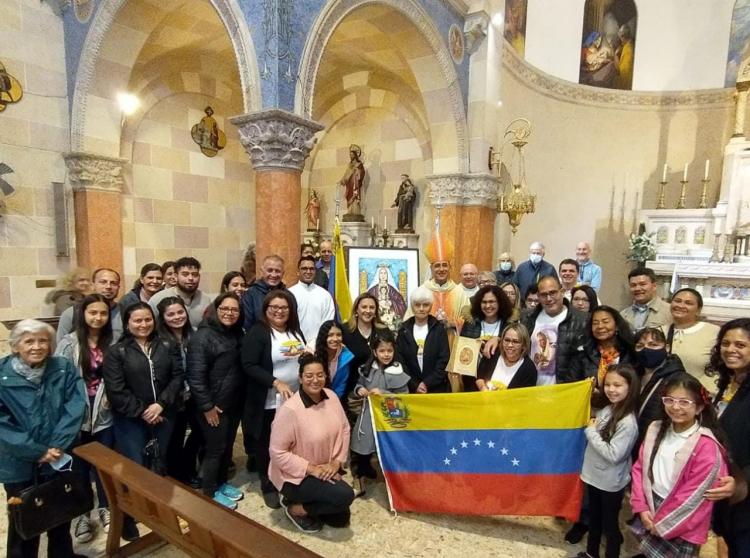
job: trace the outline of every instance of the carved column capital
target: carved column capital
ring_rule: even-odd
[[[470,174],[457,173],[455,174],[433,175],[425,177],[429,187],[429,195],[432,205],[483,206],[495,208],[497,203],[499,179],[493,175],[484,173]]]
[[[486,11],[478,11],[467,15],[464,24],[464,32],[467,55],[474,54],[479,48],[487,36],[489,24],[491,20]]]
[[[123,166],[127,164],[128,160],[88,153],[78,152],[63,154],[68,171],[68,177],[74,191],[83,191],[94,190],[118,193],[122,193],[123,179]]]
[[[254,113],[236,116],[229,120],[238,128],[241,142],[250,158],[255,170],[267,170],[274,169],[302,171],[305,161],[316,142],[315,134],[324,129],[323,125],[283,110],[271,109]]]

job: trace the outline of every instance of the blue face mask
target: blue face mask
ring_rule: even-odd
[[[536,265],[542,261],[542,255],[536,254],[529,254],[529,259],[531,263]]]
[[[510,271],[512,266],[512,263],[508,261],[505,261],[500,263],[500,269],[503,271]]]
[[[64,453],[60,458],[55,461],[50,463],[50,466],[54,469],[61,472],[68,471],[72,470],[72,456],[66,453]]]

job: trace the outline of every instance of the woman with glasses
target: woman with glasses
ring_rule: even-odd
[[[587,285],[580,285],[575,287],[571,291],[571,306],[582,312],[590,314],[599,306],[598,298],[595,290]]]
[[[273,290],[266,295],[262,305],[262,314],[259,320],[244,337],[241,344],[241,365],[247,380],[245,407],[245,424],[250,426],[250,432],[242,432],[246,436],[251,436],[254,443],[262,494],[265,504],[272,509],[279,509],[280,503],[277,490],[268,477],[271,426],[278,408],[299,389],[298,360],[305,350],[305,338],[301,331],[293,295],[285,290]]]
[[[240,419],[241,400],[244,381],[240,365],[239,352],[243,332],[242,325],[244,321],[240,301],[237,295],[231,292],[224,292],[213,301],[214,313],[203,321],[191,339],[188,348],[187,363],[187,378],[195,408],[195,415],[205,442],[205,450],[202,465],[202,489],[204,494],[230,509],[236,509],[236,502],[244,497],[241,491],[227,483],[234,439]]]
[[[516,322],[520,319],[521,307],[521,294],[517,285],[513,283],[507,282],[500,284],[499,287],[509,300],[512,307],[512,311],[508,318],[509,321]]]
[[[528,355],[530,348],[530,339],[527,329],[519,323],[512,323],[505,327],[500,336],[500,349],[490,358],[481,358],[478,365],[476,384],[476,389],[480,391],[503,389],[510,389],[535,386],[537,381],[537,369]]]

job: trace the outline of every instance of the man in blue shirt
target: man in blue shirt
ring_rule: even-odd
[[[578,285],[589,285],[598,293],[601,287],[602,275],[602,270],[600,266],[596,264],[590,259],[591,253],[591,248],[588,242],[582,241],[576,245],[576,256],[579,266],[579,270]]]

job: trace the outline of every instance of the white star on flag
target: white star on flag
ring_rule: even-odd
[[[492,441],[487,442],[488,448],[493,448],[495,447],[495,443]]]
[[[452,447],[451,450],[450,449],[452,455],[457,455],[457,449],[454,447]]]
[[[512,458],[512,464],[514,467],[519,466],[520,461],[518,459],[514,458],[513,460]]]
[[[461,447],[465,449],[466,448],[468,447],[468,443],[466,441],[462,441],[461,443]]]
[[[476,437],[473,441],[475,446],[479,446],[481,445],[481,441],[477,438]]]
[[[451,461],[450,459],[446,457],[444,460],[444,464],[446,465],[450,465]]]
[[[501,450],[501,454],[504,455],[508,455],[509,451],[507,448],[503,447]]]

